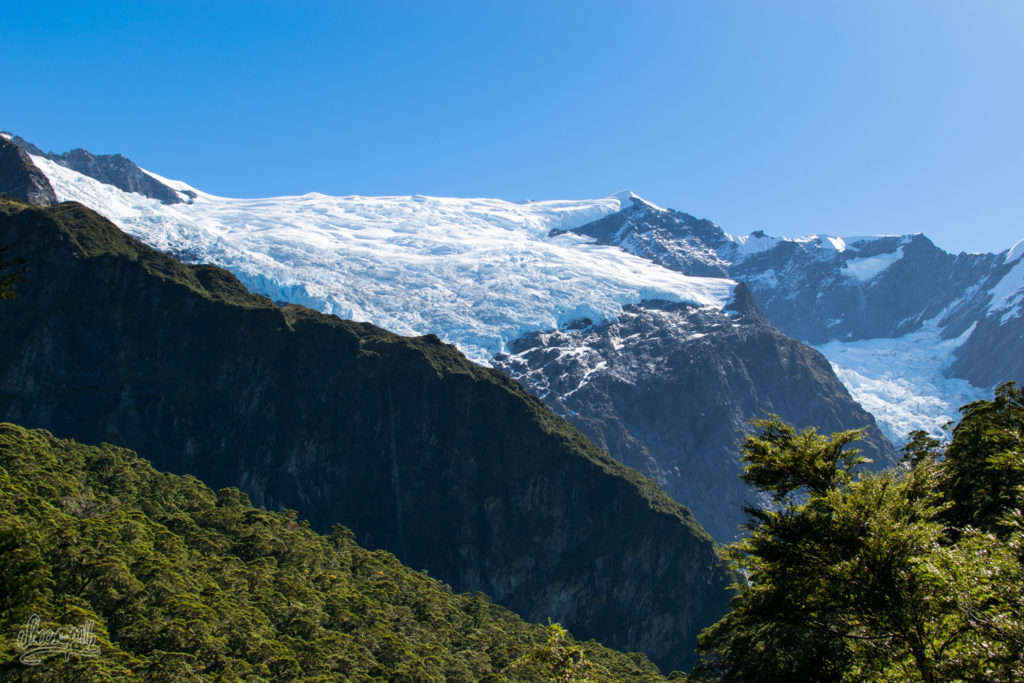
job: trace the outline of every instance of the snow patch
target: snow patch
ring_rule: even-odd
[[[842,252],[846,250],[846,243],[842,238],[829,236],[822,236],[822,246],[828,244],[833,249],[838,252]]]
[[[610,199],[615,199],[619,201],[622,210],[631,209],[634,204],[633,200],[636,200],[656,211],[662,212],[667,211],[661,207],[650,202],[629,190],[622,190],[609,196]]]
[[[1021,240],[1014,245],[1008,252],[1005,259],[1005,262],[1009,263],[1021,258],[1024,257],[1024,240]]]
[[[770,250],[784,241],[784,239],[768,236],[762,231],[755,231],[746,236],[735,236],[727,234],[725,237],[737,245],[737,254],[740,256],[748,256]]]
[[[844,264],[841,271],[843,275],[860,282],[866,282],[872,279],[888,268],[903,257],[904,253],[902,246],[894,252],[889,254],[882,254],[870,257],[851,259]]]

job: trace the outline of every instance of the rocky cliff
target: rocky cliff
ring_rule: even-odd
[[[863,451],[881,465],[892,464],[895,454],[869,414],[853,401],[821,354],[779,333],[762,317],[748,290],[740,286],[732,310],[725,312],[657,301],[628,307],[617,321],[596,325],[581,324],[567,329],[523,337],[509,353],[495,362],[616,457],[659,482],[676,500],[685,501],[701,523],[720,541],[732,540],[745,518],[742,505],[757,504],[739,477],[738,445],[752,418],[776,414],[799,427],[812,426],[826,432],[859,427],[867,428]]]
[[[49,180],[35,165],[27,153],[17,145],[5,134],[0,134],[0,196],[9,197],[33,204],[47,206],[57,204],[57,199]]]
[[[480,590],[532,620],[556,619],[578,634],[620,649],[643,651],[665,669],[689,665],[697,632],[726,611],[729,576],[717,563],[713,543],[688,512],[649,481],[614,460],[501,373],[476,366],[434,336],[406,338],[295,306],[279,307],[246,291],[230,273],[210,266],[186,266],[135,241],[90,210],[70,202],[46,210],[9,201],[0,204],[0,243],[13,242],[28,266],[16,300],[5,304],[0,341],[0,418],[92,442],[105,441],[145,450],[157,468],[195,475],[213,487],[239,485],[259,505],[294,508],[322,531],[337,521],[352,527],[362,545],[390,549],[411,567],[426,569],[458,590]]]
[[[165,204],[180,203],[188,199],[144,171],[128,158],[120,154],[95,155],[84,149],[79,148],[59,154],[51,152],[45,153],[37,147],[16,135],[11,141],[26,152],[36,156],[41,156],[77,172],[118,188],[126,192],[135,193],[158,200]]]

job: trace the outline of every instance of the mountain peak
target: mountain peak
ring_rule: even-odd
[[[164,204],[174,204],[184,201],[178,192],[151,176],[122,154],[95,155],[82,148],[76,148],[61,154],[45,153],[37,147],[19,136],[4,134],[5,140],[19,148],[25,154],[43,158],[126,192],[132,192],[158,200]]]
[[[609,195],[609,198],[619,200],[622,210],[628,210],[638,206],[646,207],[658,211],[665,211],[665,209],[650,202],[628,189],[624,189]]]
[[[0,137],[0,195],[5,195],[35,205],[53,205],[58,203],[54,189],[45,175],[33,162],[30,156],[15,143],[7,133]]]

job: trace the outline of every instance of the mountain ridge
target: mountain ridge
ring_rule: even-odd
[[[997,254],[970,253],[946,254],[921,233],[843,238],[816,235],[797,239],[772,238],[758,231],[745,238],[733,237],[711,222],[637,201],[632,207],[571,230],[682,272],[715,272],[747,284],[767,318],[781,331],[824,352],[859,402],[878,406],[897,415],[887,425],[887,435],[897,442],[907,437],[893,428],[908,423],[941,437],[941,424],[955,416],[958,406],[981,397],[998,382],[1024,378],[1024,261],[1014,247]],[[928,413],[919,421],[897,407],[898,400]],[[937,349],[930,358],[922,358],[915,348],[924,342]],[[907,394],[911,384],[929,388],[921,395]],[[985,353],[988,348],[999,348],[1000,354]],[[869,365],[849,365],[851,359]]]
[[[652,483],[609,457],[503,374],[474,365],[435,337],[401,338],[366,323],[347,322],[296,306],[282,307],[244,290],[230,273],[208,266],[185,266],[127,236],[83,206],[67,203],[46,210],[6,201],[0,214],[0,239],[17,244],[27,269],[16,299],[6,305],[7,325],[0,333],[7,354],[0,369],[0,415],[5,419],[93,442],[106,441],[129,447],[146,440],[148,454],[158,468],[196,475],[211,485],[238,485],[260,506],[296,508],[319,529],[339,521],[352,528],[363,545],[391,550],[415,568],[426,569],[458,590],[481,590],[535,622],[551,616],[579,634],[622,649],[641,650],[666,669],[689,665],[697,632],[724,612],[731,578],[719,565],[713,542],[686,511]]]

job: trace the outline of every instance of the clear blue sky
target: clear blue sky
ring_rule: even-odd
[[[96,153],[121,152],[151,170],[227,197],[285,194],[421,194],[545,199],[599,197],[627,187],[656,203],[711,219],[737,235],[760,229],[776,235],[924,232],[948,250],[1001,251],[1024,237],[1024,3],[1019,0],[730,0],[600,1],[262,1],[64,2],[0,0],[0,57],[5,79],[0,125],[54,152],[82,146]]]

